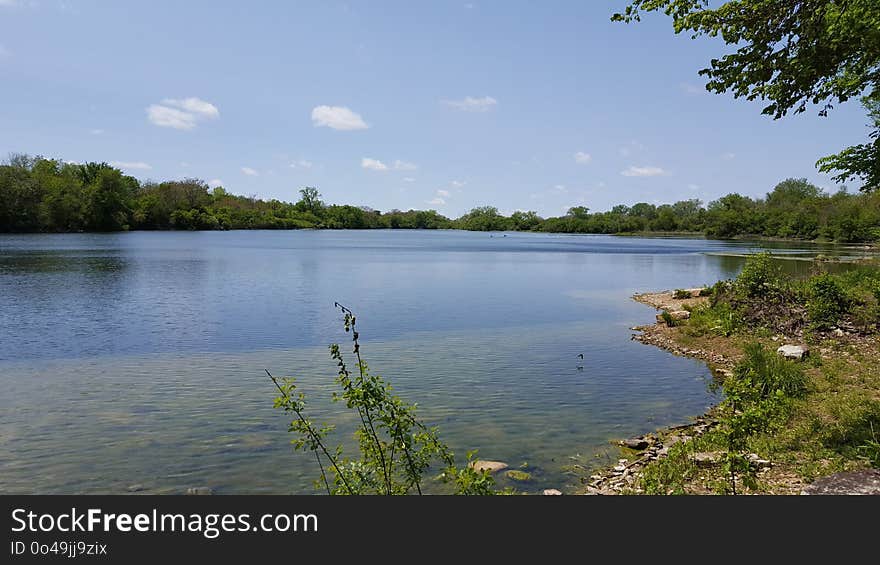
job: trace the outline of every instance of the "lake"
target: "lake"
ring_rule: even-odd
[[[373,371],[391,380],[397,393],[415,403],[462,459],[467,450],[532,471],[535,480],[521,487],[529,492],[554,487],[568,492],[579,486],[572,464],[589,469],[616,455],[608,442],[680,422],[701,413],[716,400],[706,389],[711,375],[704,365],[630,340],[632,326],[653,321],[654,311],[629,299],[634,292],[695,286],[734,276],[757,244],[696,239],[403,230],[399,231],[301,231],[145,232],[106,234],[0,235],[0,493],[179,493],[193,486],[209,486],[219,493],[311,493],[317,471],[311,457],[291,451],[284,414],[272,408],[274,389],[263,371],[296,376],[320,417],[352,425],[351,417],[329,402],[335,370],[326,345],[347,342],[335,300],[357,312],[363,355]],[[789,254],[840,253],[839,248],[766,244]],[[786,261],[795,272],[809,263]]]

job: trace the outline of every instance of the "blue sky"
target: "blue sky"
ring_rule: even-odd
[[[761,105],[705,92],[697,71],[724,51],[720,42],[673,35],[669,19],[659,15],[631,25],[609,22],[609,16],[626,2],[486,2],[289,2],[0,0],[0,154],[23,152],[74,161],[109,161],[142,180],[199,177],[239,194],[295,201],[302,186],[316,186],[328,202],[364,205],[379,209],[433,208],[453,218],[478,205],[494,205],[506,213],[519,209],[557,216],[576,204],[603,211],[618,203],[665,202],[694,197],[707,202],[730,191],[760,197],[786,177],[805,177],[830,191],[837,187],[814,169],[815,159],[866,139],[865,114],[855,101],[841,105],[823,119],[813,110],[776,121],[760,114]]]

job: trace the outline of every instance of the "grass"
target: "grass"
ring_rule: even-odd
[[[859,307],[876,305],[871,299],[880,295],[880,269],[873,265],[835,277],[820,273],[801,283],[782,284],[765,258],[758,258],[738,280],[720,287],[708,305],[692,309],[690,319],[669,328],[664,334],[680,346],[718,353],[740,362],[734,373],[737,380],[750,373],[758,384],[785,397],[784,402],[772,402],[757,409],[758,425],[749,426],[739,453],[752,454],[771,461],[773,466],[758,473],[751,489],[737,484],[737,492],[762,493],[798,493],[805,483],[835,472],[880,466],[880,344],[874,311],[866,324],[859,317]],[[690,441],[672,446],[666,456],[647,464],[641,471],[639,487],[649,494],[698,494],[728,491],[729,478],[722,463],[710,464],[694,460],[694,453],[723,452],[729,447],[730,428],[724,436],[725,424],[741,416],[726,415],[724,402],[715,409],[722,425]],[[811,353],[805,362],[795,365],[776,359],[774,351],[781,343],[777,336],[785,325],[785,301],[791,301],[791,316],[803,316],[803,323],[795,327],[801,337],[787,337],[786,342],[810,343]],[[785,394],[785,382],[804,378],[798,394]],[[854,322],[843,336],[824,330],[849,320]],[[752,350],[762,344],[765,352],[758,363]],[[761,311],[762,302],[776,300],[775,307]],[[751,372],[744,369],[744,359],[752,363]]]

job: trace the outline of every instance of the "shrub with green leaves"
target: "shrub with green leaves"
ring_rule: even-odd
[[[692,297],[690,291],[682,289],[675,289],[673,293],[673,298],[678,300],[683,299],[688,299]]]
[[[295,434],[293,449],[313,454],[320,474],[315,485],[330,494],[354,495],[365,494],[398,495],[423,493],[424,477],[434,463],[443,469],[439,476],[442,481],[452,484],[456,494],[494,494],[494,480],[487,471],[478,471],[471,464],[476,452],[468,452],[466,466],[456,467],[454,455],[447,445],[440,440],[437,428],[426,426],[417,416],[415,405],[407,403],[393,393],[391,385],[378,375],[372,374],[362,359],[355,315],[347,308],[337,303],[344,316],[344,330],[350,333],[358,368],[350,372],[338,343],[330,346],[331,357],[337,366],[336,382],[341,391],[333,393],[332,400],[357,413],[359,425],[354,434],[360,455],[357,459],[344,456],[342,445],[328,446],[329,435],[336,429],[331,425],[318,425],[308,417],[305,395],[292,378],[277,379],[266,371],[280,393],[275,399],[275,407],[293,415],[288,431]]]
[[[729,492],[736,494],[737,478],[751,488],[756,487],[755,470],[744,453],[749,438],[757,434],[774,430],[783,424],[790,412],[793,399],[803,396],[807,389],[807,378],[801,366],[780,357],[759,343],[752,343],[745,346],[745,358],[736,365],[732,376],[726,378],[722,384],[725,398],[721,405],[720,432],[725,439],[726,450],[722,458],[723,468],[730,478],[728,484]]]
[[[774,263],[771,252],[761,252],[748,257],[742,270],[734,283],[734,291],[743,298],[763,298],[780,290],[782,286],[781,270],[778,265]]]
[[[808,296],[807,303],[808,315],[812,326],[817,329],[826,329],[837,325],[840,319],[848,309],[848,300],[843,287],[835,276],[825,273],[811,278],[808,284]]]

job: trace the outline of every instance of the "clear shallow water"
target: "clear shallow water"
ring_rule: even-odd
[[[334,371],[325,346],[346,340],[334,300],[357,312],[364,356],[374,371],[387,377],[403,397],[422,405],[422,414],[460,454],[477,447],[481,457],[528,465],[535,478],[526,490],[577,486],[565,466],[577,463],[590,467],[608,458],[608,441],[683,421],[712,404],[705,365],[630,341],[629,327],[652,320],[655,312],[628,299],[634,292],[693,286],[735,276],[743,258],[725,255],[752,252],[756,244],[684,239],[417,231],[252,231],[0,236],[0,493],[106,493],[140,485],[148,492],[180,492],[190,486],[210,486],[220,493],[310,492],[316,470],[308,457],[290,452],[284,415],[272,409],[273,388],[262,369],[297,377],[321,415],[336,421],[339,415],[328,402]],[[800,251],[829,253],[810,245]],[[776,243],[780,251],[799,251]]]

